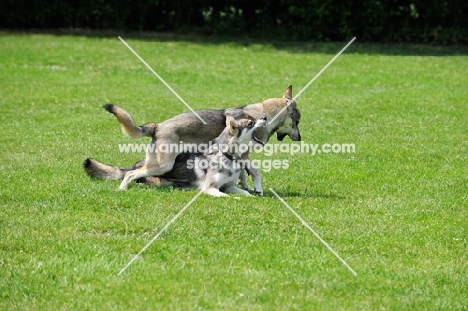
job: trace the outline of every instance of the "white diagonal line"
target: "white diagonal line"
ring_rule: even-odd
[[[301,221],[302,225],[303,225],[311,231],[320,241],[348,268],[356,277],[357,273],[332,249],[330,245],[319,236],[302,218],[284,201],[272,188],[268,188],[286,207]]]
[[[120,276],[137,258],[164,232],[178,217],[182,215],[182,214],[198,197],[202,192],[202,189],[198,194],[187,203],[179,212],[179,213],[174,216],[166,225],[166,226],[157,233],[150,242],[147,243],[143,249],[130,260],[125,267],[121,269],[119,273],[116,275]]]
[[[355,36],[338,54],[334,56],[334,57],[315,77],[311,79],[307,85],[303,88],[294,96],[292,100],[288,100],[287,104],[274,118],[269,121],[270,125],[282,112],[288,108],[290,104],[298,98],[302,93],[304,91],[325,71],[336,59],[337,58],[349,47],[356,38]]]
[[[195,114],[204,124],[207,124],[199,115],[173,88],[159,75],[135,52],[119,35],[119,40],[140,60],[160,81],[181,101],[187,108],[191,110],[191,112]]]
[[[293,100],[296,100],[301,94],[304,91],[313,83],[315,79],[319,77],[337,58],[355,41],[356,37],[354,37],[340,52],[336,55],[335,56],[321,71],[312,79],[309,82],[305,87],[294,96]]]

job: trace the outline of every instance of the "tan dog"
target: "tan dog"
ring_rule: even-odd
[[[280,141],[286,136],[290,136],[293,141],[300,141],[301,137],[298,126],[301,116],[296,104],[292,99],[292,85],[285,90],[283,98],[269,98],[260,103],[250,104],[240,108],[230,108],[222,110],[200,110],[195,112],[208,124],[204,124],[194,113],[184,113],[158,124],[150,123],[140,126],[135,125],[130,115],[124,110],[116,105],[108,104],[103,107],[116,116],[124,132],[127,136],[135,138],[147,136],[152,137],[156,145],[154,150],[160,150],[159,147],[163,145],[179,145],[182,141],[184,146],[195,144],[206,144],[211,140],[219,135],[231,121],[251,117],[258,120],[266,115],[267,120],[274,120],[265,125],[266,136],[261,143],[265,143],[273,133],[277,132],[277,137]],[[85,170],[91,177],[111,179],[123,179],[119,189],[125,190],[131,181],[142,179],[150,183],[154,180],[151,176],[156,176],[160,183],[160,177],[173,168],[177,156],[188,150],[180,150],[173,152],[155,152],[147,151],[144,163],[138,162],[130,169],[122,169],[101,163],[93,159],[87,159],[84,163]],[[256,193],[262,195],[261,177],[258,169],[252,167],[247,170],[251,175],[254,182],[254,189]],[[241,177],[241,183],[244,188],[248,189],[247,183]],[[243,155],[244,159],[248,157],[248,153]]]

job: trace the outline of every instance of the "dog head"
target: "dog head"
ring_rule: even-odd
[[[279,126],[277,130],[277,140],[282,141],[287,135],[294,141],[300,141],[301,137],[300,132],[298,126],[301,116],[300,112],[297,107],[296,103],[292,96],[292,85],[290,85],[285,91],[282,99],[284,100],[284,105],[287,106],[286,112],[286,116],[283,121]]]
[[[249,119],[231,120],[229,126],[229,136],[227,145],[223,151],[228,153],[236,158],[240,158],[244,153],[248,152],[253,142],[259,143],[264,146],[265,142],[260,140],[254,136],[255,131],[260,128],[264,127],[267,121],[266,117],[263,118],[256,120]]]

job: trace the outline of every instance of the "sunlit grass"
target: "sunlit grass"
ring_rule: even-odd
[[[382,46],[354,43],[297,101],[302,113],[300,126],[303,141],[312,144],[352,143],[357,147],[354,154],[254,154],[254,158],[287,160],[290,168],[262,173],[266,197],[216,198],[201,195],[161,238],[118,278],[117,273],[198,192],[166,188],[156,189],[133,183],[126,192],[116,191],[120,182],[90,180],[84,173],[81,162],[89,156],[118,166],[129,166],[144,155],[118,153],[118,143],[140,142],[122,136],[115,118],[100,107],[110,101],[127,109],[137,123],[162,121],[187,110],[117,38],[2,34],[0,46],[0,131],[1,135],[0,164],[3,174],[0,184],[0,305],[2,309],[123,309],[223,309],[248,310],[325,309],[410,310],[467,308],[467,220],[468,158],[466,84],[468,74],[466,50],[436,47]],[[306,44],[280,45],[178,40],[164,41],[125,39],[194,109],[240,106],[280,95],[290,83],[295,95],[345,44]],[[267,189],[271,187],[315,229],[356,272],[354,277]]]

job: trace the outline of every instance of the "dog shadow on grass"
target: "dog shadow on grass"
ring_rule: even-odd
[[[300,192],[288,190],[278,190],[274,189],[275,192],[282,198],[291,198],[295,197],[302,198],[318,198],[323,199],[338,200],[342,200],[347,198],[345,197],[337,194],[331,193],[309,192]],[[271,198],[276,198],[276,197],[271,191],[267,190],[266,190],[263,195],[265,197]]]
[[[315,198],[319,199],[340,200],[346,199],[347,197],[333,193],[329,193],[309,191],[300,192],[289,189],[283,189],[285,190],[277,189],[279,190],[273,189],[281,198],[295,198],[293,197],[302,198]],[[141,183],[137,183],[137,188],[144,189],[149,189],[153,190],[155,189],[162,193],[170,193],[176,191],[180,191],[184,192],[189,191],[196,191],[196,189],[184,189],[171,186],[156,186],[148,185]],[[264,189],[263,197],[270,198],[277,198],[269,189]],[[236,196],[233,194],[228,194],[231,196]]]

